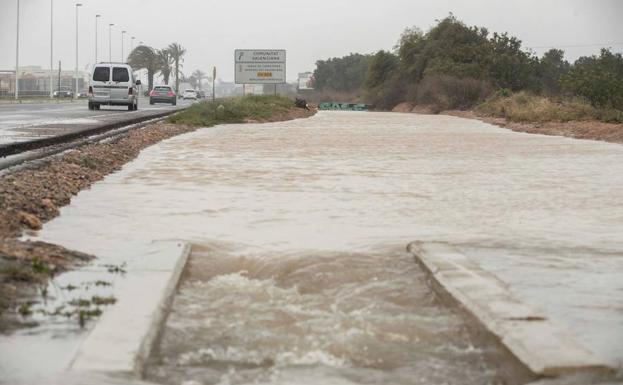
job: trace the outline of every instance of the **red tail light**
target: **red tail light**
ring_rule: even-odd
[[[175,96],[174,92],[170,91],[169,91],[167,95],[167,96],[171,97]]]
[[[133,95],[133,87],[129,87],[128,90],[128,95]]]
[[[156,96],[156,94],[155,90],[151,90],[149,95],[152,96]]]
[[[93,96],[91,95],[93,95],[93,90],[92,86],[89,86],[88,91],[89,95]]]

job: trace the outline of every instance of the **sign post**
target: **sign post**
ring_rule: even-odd
[[[212,98],[214,103],[215,99],[215,88],[216,74],[216,72],[217,74],[215,65],[213,68],[213,78],[212,76],[213,84],[213,88],[212,86],[213,93]]]
[[[277,84],[286,83],[286,50],[249,50],[235,49],[235,84],[243,84],[243,95],[244,93],[244,84],[273,84],[275,95]]]

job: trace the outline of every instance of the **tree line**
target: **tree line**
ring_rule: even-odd
[[[168,85],[172,74],[174,75],[175,81],[175,90],[179,95],[179,86],[180,82],[189,82],[193,88],[201,88],[202,82],[206,77],[206,73],[200,70],[195,70],[191,75],[187,77],[182,73],[183,60],[187,50],[178,43],[172,43],[162,49],[155,49],[146,45],[141,45],[135,48],[128,56],[128,64],[134,69],[144,69],[147,71],[148,83],[148,90],[153,90],[154,78],[159,72],[162,77],[164,84]]]
[[[404,31],[393,51],[381,50],[372,55],[352,54],[344,57],[317,61],[314,75],[317,89],[352,93],[361,92],[367,102],[373,104],[378,108],[388,109],[404,101],[417,104],[434,105],[441,109],[471,108],[496,92],[504,94],[521,91],[547,96],[563,96],[581,97],[595,107],[623,109],[623,56],[603,48],[599,55],[581,57],[572,64],[564,60],[564,51],[552,48],[540,57],[529,51],[523,49],[520,40],[505,33],[491,33],[485,28],[466,25],[451,14],[425,33],[417,28],[409,28]]]

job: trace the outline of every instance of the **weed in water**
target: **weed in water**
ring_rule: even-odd
[[[115,303],[116,303],[116,298],[112,296],[108,297],[93,296],[91,300],[92,304],[97,305],[111,305]]]
[[[89,318],[101,316],[102,312],[101,310],[96,308],[97,309],[87,310],[80,310],[78,314],[78,318],[79,324],[81,328],[84,328],[86,322]]]
[[[18,308],[18,312],[22,317],[26,317],[32,315],[31,303],[22,303]]]
[[[32,262],[31,267],[34,273],[44,275],[50,275],[51,271],[47,264],[46,264],[39,259],[34,259]]]
[[[88,299],[85,299],[80,298],[72,300],[69,303],[69,305],[79,307],[90,307],[91,303],[92,302]]]
[[[103,265],[107,270],[109,273],[114,274],[125,274],[126,272],[125,268],[126,264],[124,263],[120,265],[114,265],[110,264],[106,265]]]

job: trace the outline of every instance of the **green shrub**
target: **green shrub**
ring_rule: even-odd
[[[587,102],[579,98],[557,99],[533,95],[525,92],[520,92],[507,97],[497,94],[475,108],[476,113],[482,116],[502,117],[514,122],[546,122],[555,121],[560,122],[590,120],[599,120],[607,122],[623,122],[623,112],[615,109],[599,108],[593,107]]]
[[[459,79],[454,77],[448,76],[435,75],[433,76],[427,76],[415,87],[410,92],[408,100],[412,101],[419,105],[425,105],[431,107],[433,112],[438,113],[445,110],[458,109],[468,109],[473,107],[487,98],[493,91],[492,86],[487,82],[470,78]]]
[[[205,101],[194,104],[182,112],[169,117],[168,121],[172,123],[209,127],[217,124],[232,123],[242,123],[247,119],[261,120],[269,118],[275,114],[286,112],[293,106],[293,101],[287,98],[279,96],[255,95],[213,101]]]

